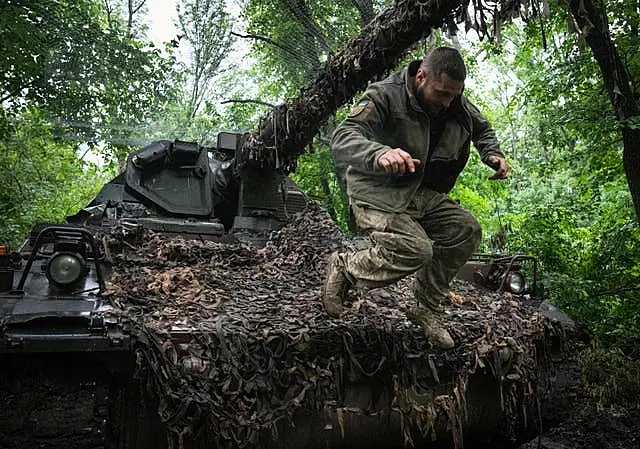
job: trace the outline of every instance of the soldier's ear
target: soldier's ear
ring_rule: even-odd
[[[420,67],[416,73],[415,78],[417,83],[419,84],[423,82],[427,77],[427,75],[425,71]]]

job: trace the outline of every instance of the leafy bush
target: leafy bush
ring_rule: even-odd
[[[45,119],[43,114],[38,108],[27,108],[20,115],[13,117],[5,116],[5,126],[13,132],[9,138],[0,140],[0,178],[4,180],[0,193],[0,242],[16,247],[26,235],[34,223],[39,221],[56,222],[63,222],[65,218],[87,204],[107,179],[109,174],[93,164],[80,160],[77,147],[69,142],[62,142],[54,137],[51,127]]]
[[[597,344],[595,344],[581,352],[578,359],[581,371],[581,381],[590,401],[600,408],[627,409],[633,409],[638,407],[638,398],[640,398],[640,360],[636,349],[636,354],[626,354],[619,348],[612,348],[606,349]]]

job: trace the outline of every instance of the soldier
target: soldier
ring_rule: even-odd
[[[332,135],[332,151],[337,173],[346,186],[354,221],[359,229],[368,233],[373,243],[371,248],[351,253],[333,253],[329,259],[323,294],[323,303],[328,315],[340,317],[345,296],[350,288],[374,288],[388,285],[415,272],[412,288],[419,305],[408,313],[409,318],[423,326],[427,338],[437,347],[449,349],[455,344],[442,322],[442,302],[447,298],[450,282],[478,246],[481,238],[481,228],[475,217],[447,195],[468,160],[471,141],[479,151],[483,162],[496,170],[491,179],[505,179],[510,171],[490,123],[463,94],[466,68],[460,53],[453,48],[441,47],[433,50],[421,61],[414,61],[403,71],[369,86],[362,98]]]

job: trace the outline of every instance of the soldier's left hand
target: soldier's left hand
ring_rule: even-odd
[[[486,163],[496,171],[489,179],[493,180],[500,179],[505,179],[509,177],[510,167],[508,163],[505,159],[495,155],[492,155],[486,158]]]

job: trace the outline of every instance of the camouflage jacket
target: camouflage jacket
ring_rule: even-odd
[[[479,151],[483,162],[491,155],[503,156],[494,132],[489,122],[463,94],[455,99],[447,111],[447,116],[441,136],[436,147],[429,151],[430,119],[419,104],[410,85],[409,73],[414,75],[417,70],[417,63],[413,63],[402,72],[394,74],[382,81],[370,85],[359,102],[334,132],[331,143],[334,162],[339,178],[346,183],[350,201],[373,206],[379,209],[395,212],[404,211],[413,198],[424,188],[446,193],[452,189],[458,176],[468,161],[471,141]],[[415,173],[395,174],[386,173],[377,163],[379,157],[385,152],[394,148],[403,149],[422,162],[416,168]]]

